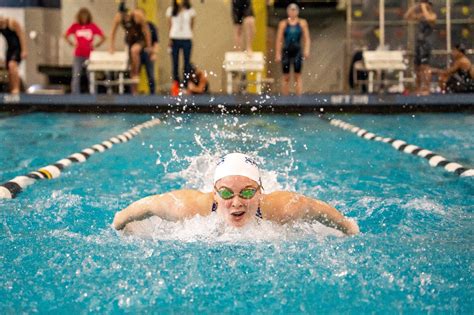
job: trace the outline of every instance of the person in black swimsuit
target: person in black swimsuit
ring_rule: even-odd
[[[252,44],[253,38],[255,34],[255,20],[251,0],[232,0],[232,15],[234,26],[234,49],[239,50],[243,50],[242,37],[243,32],[245,32],[245,50],[248,52],[252,52]]]
[[[443,93],[470,93],[474,92],[474,69],[471,62],[466,55],[466,47],[462,44],[457,44],[451,53],[453,60],[452,64],[447,69],[441,70],[436,69],[433,71],[439,74],[439,85]]]
[[[353,235],[358,233],[359,229],[356,222],[345,217],[334,208],[323,202],[290,191],[277,191],[266,194],[263,190],[259,167],[253,158],[241,153],[230,153],[218,159],[214,173],[213,183],[214,187],[213,192],[205,193],[195,190],[183,189],[147,197],[135,202],[115,215],[113,222],[113,227],[118,230],[123,229],[128,223],[146,218],[154,215],[170,221],[178,221],[198,215],[204,216],[217,215],[221,221],[230,226],[238,228],[259,220],[268,220],[282,224],[297,220],[315,220],[341,231],[347,235]]]
[[[301,71],[303,60],[309,57],[310,51],[310,38],[308,24],[306,20],[298,17],[299,11],[299,7],[295,4],[290,4],[287,9],[288,18],[280,22],[278,27],[276,45],[276,53],[275,62],[282,62],[283,78],[281,91],[282,95],[289,95],[290,68],[293,64],[295,87],[295,91],[296,95],[302,95],[302,82]],[[304,39],[304,46],[302,47],[302,39]]]
[[[125,32],[125,42],[128,46],[130,58],[130,70],[131,78],[138,80],[140,67],[140,55],[142,51],[149,53],[153,52],[150,30],[144,15],[140,9],[135,9],[130,12],[125,8],[124,2],[120,3],[119,11],[114,18],[111,34],[111,38],[109,52],[114,54],[115,48],[115,39],[117,30],[120,24]],[[131,85],[132,94],[136,94],[137,90],[136,85]]]
[[[17,94],[20,92],[20,86],[19,65],[21,61],[27,57],[27,53],[26,40],[24,32],[19,24],[16,20],[9,18],[0,15],[0,32],[4,37],[7,43],[6,60],[6,66],[9,76],[10,93]]]
[[[415,57],[414,61],[416,74],[416,93],[420,95],[428,95],[430,91],[431,78],[432,74],[430,66],[430,62],[432,46],[432,35],[437,16],[432,7],[432,2],[428,0],[421,0],[420,3],[416,4],[408,9],[408,10],[405,14],[405,19],[418,22],[415,46]]]

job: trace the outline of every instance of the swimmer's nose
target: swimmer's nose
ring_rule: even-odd
[[[243,206],[243,204],[240,199],[239,196],[234,196],[234,198],[232,200],[232,207],[235,208],[239,208]]]

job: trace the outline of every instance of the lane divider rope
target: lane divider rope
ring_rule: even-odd
[[[458,163],[450,161],[444,157],[433,152],[415,145],[409,144],[405,141],[387,137],[383,137],[359,127],[338,119],[321,116],[319,117],[324,120],[328,121],[331,125],[353,133],[362,138],[367,140],[391,144],[392,147],[397,150],[404,153],[418,156],[428,160],[429,165],[433,167],[442,167],[447,171],[463,177],[470,177],[474,176],[474,169],[467,168]]]
[[[59,177],[62,171],[74,163],[83,163],[92,155],[96,153],[101,153],[115,146],[113,145],[127,142],[139,134],[143,129],[147,129],[156,126],[162,122],[158,119],[153,119],[137,125],[121,134],[82,150],[54,163],[41,168],[26,175],[22,176],[18,176],[0,185],[0,199],[13,199],[23,190],[28,186],[33,185],[37,180],[51,179]]]

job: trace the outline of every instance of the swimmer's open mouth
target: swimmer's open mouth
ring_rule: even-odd
[[[237,211],[239,212],[234,212],[230,214],[234,216],[236,217],[240,217],[244,215],[245,213],[245,211]]]

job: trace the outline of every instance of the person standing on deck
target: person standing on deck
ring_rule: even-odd
[[[430,62],[432,51],[432,36],[437,17],[437,16],[432,7],[433,5],[431,1],[427,0],[421,0],[421,1],[408,9],[404,16],[405,19],[418,22],[417,29],[415,47],[415,58],[414,60],[416,76],[416,95],[430,95],[431,74]]]
[[[290,74],[290,68],[293,64],[295,88],[295,95],[302,95],[302,80],[301,73],[303,60],[308,58],[310,54],[310,37],[308,24],[306,20],[299,18],[299,6],[293,3],[287,7],[287,12],[288,18],[280,22],[278,28],[277,33],[276,46],[275,50],[276,54],[275,61],[282,63],[283,77],[281,89],[281,93],[285,96],[289,94]],[[304,45],[302,47],[301,42],[303,38]]]
[[[19,74],[19,65],[22,60],[26,59],[27,55],[27,49],[25,33],[18,22],[14,19],[5,17],[0,14],[0,32],[5,38],[7,45],[7,50],[5,55],[6,59],[6,67],[8,71],[9,81],[10,93],[15,94],[19,94],[20,92],[21,80]]]
[[[146,73],[148,82],[149,92],[151,94],[155,94],[156,90],[155,75],[155,62],[157,58],[157,55],[159,47],[159,40],[158,29],[156,25],[150,21],[146,21],[149,28],[150,33],[151,37],[152,49],[147,52],[144,48],[140,53],[140,62],[145,68]],[[145,20],[146,20],[146,16],[145,11],[140,7],[138,10]]]
[[[180,88],[187,88],[189,78],[191,70],[191,58],[193,31],[195,23],[196,12],[192,7],[189,0],[173,0],[172,5],[166,9],[166,16],[168,20],[169,32],[169,48],[171,49],[173,78],[171,93],[172,96],[178,96]],[[184,67],[183,81],[180,80],[179,71],[179,59],[180,51],[183,51]]]
[[[131,68],[130,70],[132,79],[139,80],[140,60],[140,54],[143,49],[148,53],[152,50],[151,41],[151,34],[147,23],[143,15],[139,9],[135,9],[131,12],[128,11],[123,0],[119,7],[119,12],[115,15],[112,28],[109,52],[114,54],[115,48],[115,39],[117,30],[120,24],[122,26],[125,32],[125,41],[128,46]],[[131,87],[132,94],[137,94],[137,87],[135,83]]]
[[[69,45],[73,47],[75,46],[71,85],[71,93],[76,94],[80,93],[80,87],[81,75],[86,62],[89,58],[92,50],[103,44],[106,39],[101,29],[97,25],[92,22],[92,16],[90,12],[87,8],[81,8],[76,15],[76,22],[72,24],[64,34],[64,38]],[[95,35],[101,39],[95,44],[93,43]],[[71,34],[75,36],[75,42],[70,39]]]
[[[252,52],[252,44],[255,33],[255,19],[252,6],[252,0],[232,0],[232,15],[234,26],[234,49],[239,51],[245,49],[248,53]],[[243,37],[245,37],[245,42],[243,45]]]

